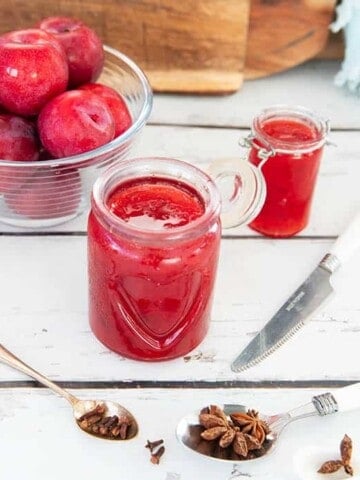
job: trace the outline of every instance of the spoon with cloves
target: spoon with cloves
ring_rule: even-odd
[[[67,400],[72,406],[75,420],[78,426],[87,433],[100,438],[114,440],[128,440],[134,438],[138,432],[138,425],[133,415],[124,407],[118,403],[105,400],[83,400],[79,399],[26,364],[0,344],[0,361],[13,368],[33,378]]]
[[[235,462],[253,461],[266,457],[273,451],[284,428],[293,421],[316,415],[326,416],[325,415],[353,410],[360,408],[360,383],[356,383],[349,386],[314,396],[310,402],[287,412],[274,415],[263,415],[242,405],[225,404],[220,406],[212,405],[203,409],[200,413],[187,415],[181,419],[176,428],[176,437],[182,445],[196,453],[218,460]]]

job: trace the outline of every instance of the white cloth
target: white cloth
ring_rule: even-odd
[[[341,29],[344,28],[345,46],[345,51],[344,60],[342,63],[341,69],[335,77],[335,84],[339,86],[344,86],[353,92],[360,93],[360,0],[342,0],[342,2],[336,9],[337,17],[336,21],[331,24],[330,27],[333,32],[337,32]]]

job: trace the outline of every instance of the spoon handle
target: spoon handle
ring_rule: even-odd
[[[335,390],[331,392],[335,399],[338,405],[338,411],[343,412],[353,410],[360,408],[360,383],[355,383],[348,386]]]
[[[336,390],[317,395],[312,398],[312,402],[320,415],[326,415],[338,412],[344,412],[354,410],[360,408],[360,382],[359,382]]]
[[[68,392],[26,364],[21,360],[0,344],[0,360],[4,363],[13,368],[33,378],[42,384],[46,386],[67,400],[73,405],[77,403],[78,399]]]

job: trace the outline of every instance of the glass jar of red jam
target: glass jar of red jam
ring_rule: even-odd
[[[260,213],[250,224],[251,228],[267,236],[274,237],[289,237],[303,230],[307,225],[320,162],[329,131],[328,123],[313,112],[303,107],[279,106],[273,106],[262,111],[253,121],[251,135],[246,140],[250,146],[249,161],[260,168],[265,179],[267,192],[264,205]]]
[[[152,158],[127,160],[109,170],[98,179],[93,187],[92,208],[88,223],[89,312],[91,328],[98,339],[110,349],[126,357],[150,361],[170,359],[184,355],[196,347],[203,339],[208,329],[218,260],[221,231],[220,213],[221,209],[220,187],[223,195],[228,195],[228,200],[224,200],[224,217],[227,224],[248,221],[256,215],[262,206],[264,197],[258,176],[258,169],[243,161],[243,174],[234,173],[235,167],[224,167],[225,163],[213,169],[218,187],[208,175],[192,165],[172,159]],[[231,210],[236,210],[236,216],[230,216]]]

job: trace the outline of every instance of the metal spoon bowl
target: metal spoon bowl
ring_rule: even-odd
[[[206,456],[218,461],[235,463],[252,462],[262,458],[262,457],[241,460],[222,458],[217,457],[213,451],[209,450],[198,450],[199,443],[202,441],[200,434],[204,429],[199,423],[199,414],[194,414],[187,415],[181,419],[176,428],[176,436],[179,442],[185,447],[200,455]],[[266,451],[266,456],[272,452],[276,444],[277,439],[282,429],[285,425],[281,427],[281,422],[280,415],[278,423],[274,420],[272,420],[275,416],[258,415],[260,419],[265,421],[269,426],[272,432],[267,436]],[[243,405],[223,404],[225,405],[219,405],[227,416],[234,413],[246,413],[250,408]]]
[[[118,403],[105,400],[81,400],[76,397],[72,396],[74,398],[75,402],[69,400],[73,407],[73,412],[76,422],[80,429],[92,436],[95,436],[99,438],[111,440],[129,440],[135,437],[139,431],[138,425],[133,415],[124,407]],[[82,426],[81,418],[95,410],[99,406],[104,406],[106,418],[112,418],[116,417],[119,419],[126,419],[126,421],[129,425],[126,429],[126,434],[125,438],[121,438],[121,436],[103,435],[98,432],[92,431]]]
[[[199,455],[206,456],[218,461],[235,463],[254,462],[260,461],[272,453],[283,430],[288,424],[296,420],[316,415],[323,416],[341,411],[342,412],[356,409],[360,407],[360,382],[352,385],[330,392],[314,396],[310,402],[287,412],[273,415],[269,415],[259,414],[259,418],[267,423],[270,429],[270,434],[267,435],[266,445],[259,456],[255,458],[239,460],[232,458],[219,458],[214,450],[198,449],[200,444],[201,438],[200,434],[204,429],[199,423],[199,413],[190,414],[182,418],[178,424],[176,430],[176,436],[179,442],[186,448]],[[234,404],[219,405],[227,416],[234,413],[244,413],[253,408]]]
[[[118,403],[105,400],[82,400],[71,394],[66,390],[61,387],[26,364],[21,360],[0,344],[0,360],[9,366],[33,378],[67,400],[72,405],[74,418],[77,424],[82,430],[91,435],[99,438],[120,441],[128,440],[134,438],[137,434],[139,429],[135,417],[123,406]],[[110,431],[108,435],[103,435],[98,432],[93,431],[89,428],[85,428],[81,420],[85,415],[91,415],[99,405],[103,411],[103,420],[109,422],[111,417],[114,425],[116,421],[115,417],[119,418],[118,423],[120,426],[120,422],[128,424],[125,430],[125,439],[120,436],[113,436]]]

